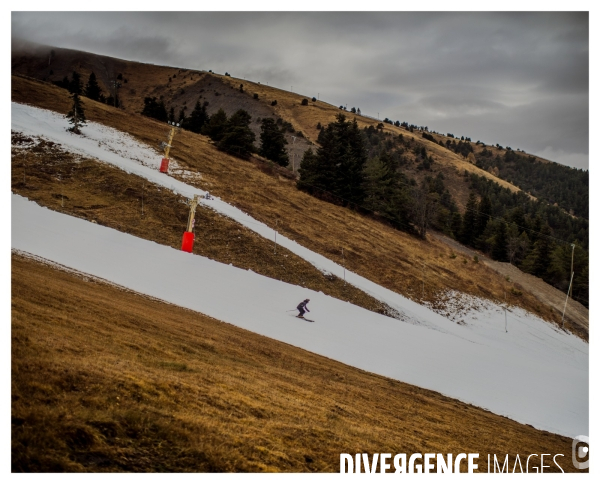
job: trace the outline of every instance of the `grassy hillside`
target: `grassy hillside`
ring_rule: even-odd
[[[393,229],[384,224],[337,206],[325,203],[297,190],[293,181],[282,176],[255,157],[249,163],[233,158],[217,150],[205,136],[183,131],[176,136],[171,154],[183,166],[202,175],[202,179],[194,182],[273,228],[277,220],[279,232],[347,267],[351,270],[407,297],[436,305],[444,291],[451,289],[498,301],[508,298],[509,304],[515,304],[539,315],[550,321],[558,322],[561,316],[543,300],[538,299],[524,287],[512,284],[503,276],[474,260],[456,256],[452,248],[437,240],[430,238],[424,241]],[[165,138],[165,125],[151,119],[88,100],[83,100],[88,118],[127,132],[143,142],[155,146]],[[66,114],[70,106],[67,91],[46,83],[12,76],[12,97],[14,101],[27,103]],[[578,326],[568,317],[568,326],[577,331]],[[342,247],[345,255],[342,259]]]
[[[12,472],[153,471],[220,472],[249,471],[338,472],[340,453],[408,452],[479,453],[479,471],[487,471],[487,454],[509,455],[512,463],[516,454],[565,454],[557,460],[566,472],[574,471],[570,463],[571,439],[537,430],[430,391],[364,372],[190,311],[139,295],[82,275],[76,275],[13,254],[12,261],[12,381]],[[532,457],[530,464],[539,466],[539,457]],[[550,472],[559,470],[550,460]]]
[[[273,115],[278,116],[291,123],[305,138],[298,136],[292,146],[290,133],[288,148],[298,161],[308,146],[316,141],[318,133],[317,124],[325,125],[333,121],[341,109],[323,101],[312,102],[312,94],[298,94],[243,79],[201,71],[138,63],[78,51],[41,46],[26,49],[14,50],[12,54],[12,72],[51,82],[60,81],[66,76],[70,77],[73,71],[79,72],[84,84],[93,70],[106,96],[117,93],[126,111],[139,114],[143,109],[145,97],[163,97],[168,110],[173,107],[176,113],[187,106],[189,115],[197,99],[209,102],[208,112],[212,113],[222,107],[230,115],[235,109],[245,108],[253,117],[252,129],[258,133],[258,118]],[[470,163],[456,153],[422,137],[419,131],[412,132],[385,123],[384,131],[413,138],[426,147],[435,160],[435,172],[442,172],[446,179],[448,188],[459,206],[463,209],[468,197],[468,185],[462,176],[465,170],[489,178],[514,191],[519,191],[517,187]],[[361,128],[376,125],[379,121],[363,116],[353,115]],[[427,174],[408,166],[407,173],[420,181]],[[308,106],[301,106],[302,99],[308,99]],[[244,93],[239,92],[240,84],[244,85]],[[253,99],[254,94],[258,94],[258,100]],[[271,106],[272,101],[277,101],[276,106]]]

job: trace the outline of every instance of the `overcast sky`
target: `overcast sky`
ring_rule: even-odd
[[[364,114],[427,126],[432,130],[523,150],[578,168],[588,168],[589,110],[589,15],[585,13],[467,13],[407,12],[360,13],[324,12],[314,13],[206,12],[184,13],[116,13],[12,12],[12,36],[55,46],[82,50],[137,61],[223,73],[264,83],[324,100],[333,104],[359,107]]]

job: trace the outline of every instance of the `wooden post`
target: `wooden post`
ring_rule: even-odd
[[[172,141],[175,133],[176,128],[177,127],[173,126],[170,131],[167,144],[166,144],[164,153],[165,153],[164,157],[167,158],[169,157],[169,154],[171,146]]]
[[[506,291],[504,291],[504,305],[505,323],[505,331],[507,334],[507,313],[506,296]]]
[[[190,202],[190,210],[187,227],[187,232],[192,232],[193,230],[194,223],[195,219],[195,212],[198,202],[198,195],[196,194],[192,200]]]
[[[424,300],[424,278],[425,264],[423,261],[422,272],[422,300]]]
[[[571,244],[572,250],[571,270],[571,274],[570,283],[568,289],[562,316],[561,325],[564,330],[564,320],[568,299],[572,288],[572,284],[574,273],[573,268],[574,254],[575,244]]]

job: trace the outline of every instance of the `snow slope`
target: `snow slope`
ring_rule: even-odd
[[[197,301],[169,291],[162,293],[156,289],[165,287],[162,266],[154,268],[154,280],[138,280],[133,260],[119,272],[118,265],[104,275],[93,272],[102,269],[103,257],[113,257],[109,249],[117,251],[119,246],[106,245],[96,258],[80,268],[81,261],[45,244],[24,248],[32,234],[16,237],[22,232],[14,232],[12,246],[131,288],[210,315],[228,322],[345,362],[361,368],[439,391],[544,429],[569,435],[587,432],[588,422],[588,345],[577,338],[556,330],[538,318],[519,309],[509,311],[509,333],[504,331],[504,312],[495,304],[481,300],[475,301],[481,309],[462,315],[466,325],[459,325],[425,307],[351,272],[346,272],[346,280],[397,310],[403,323],[348,305],[353,309],[325,309],[310,296],[312,308],[326,316],[326,322],[316,315],[319,328],[332,323],[331,335],[339,333],[340,342],[334,343],[335,337],[325,342],[311,333],[294,333],[299,319],[283,318],[295,328],[292,334],[280,334],[281,301],[285,300],[286,309],[292,308],[311,291],[295,287],[291,300],[275,297],[276,292],[249,298],[250,307],[259,302],[256,314],[240,309],[249,290],[241,290],[246,272],[175,251],[174,257],[192,257],[217,266],[216,272],[231,270],[227,277],[240,284],[240,304],[232,304],[219,297]],[[205,192],[158,172],[160,154],[120,131],[92,122],[82,129],[85,136],[76,136],[66,131],[67,121],[56,113],[29,106],[12,103],[12,129],[31,136],[40,136],[63,145],[65,149],[112,164],[188,197]],[[202,203],[228,216],[264,237],[271,238],[275,234],[272,229],[219,199],[209,200],[201,199]],[[321,270],[342,277],[344,269],[332,261],[303,247],[279,234],[276,241]],[[13,229],[17,228],[23,215],[15,210],[27,210],[28,204],[14,201],[13,206]],[[172,250],[136,239],[136,243],[127,243],[128,251],[135,252],[138,244],[151,244],[152,250]],[[262,281],[257,287],[275,283],[276,287],[292,286],[253,274]],[[100,226],[85,235],[95,247],[94,235]],[[54,242],[63,247],[65,243],[57,232]],[[461,371],[463,376],[450,378],[447,372]],[[392,325],[387,343],[385,324]],[[448,344],[448,351],[439,353],[443,342]],[[160,263],[153,258],[147,262],[152,265]],[[361,337],[346,336],[347,330]],[[371,337],[372,327],[380,328]],[[336,301],[321,294],[319,298]],[[374,326],[370,323],[373,318],[379,322]],[[430,348],[431,341],[440,344]]]
[[[416,325],[390,318],[316,292],[180,251],[44,208],[17,195],[12,195],[12,247],[157,298],[197,311],[238,326],[368,371],[434,390],[542,429],[570,436],[588,433],[588,345],[574,336],[553,330],[550,326],[525,314],[513,314],[510,331],[505,334],[502,314],[500,323],[493,309],[483,321],[478,319],[468,326],[457,325],[424,308],[414,316],[428,325]],[[294,318],[291,311],[298,302],[307,297],[311,299],[309,306],[314,324]]]

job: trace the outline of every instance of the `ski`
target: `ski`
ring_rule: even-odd
[[[304,317],[299,316],[295,316],[296,318],[306,320],[304,321],[312,322],[316,322],[313,320],[311,320]]]

